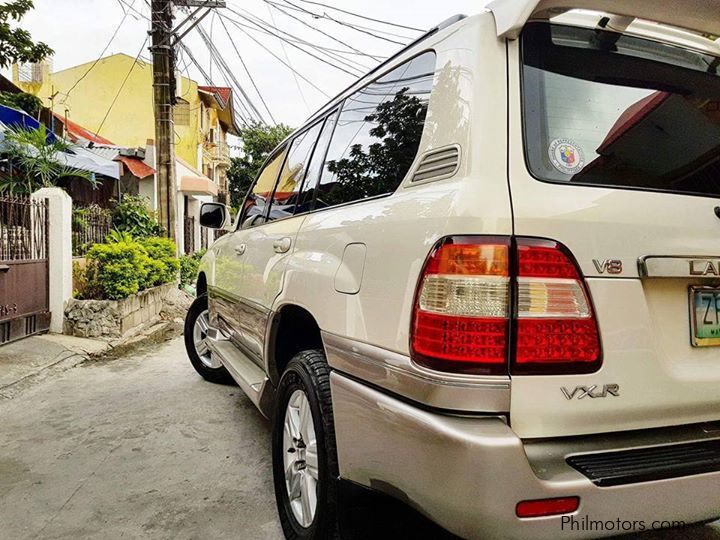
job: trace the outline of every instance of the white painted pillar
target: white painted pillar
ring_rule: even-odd
[[[33,199],[48,199],[48,233],[49,287],[49,308],[51,312],[50,332],[63,333],[64,312],[65,304],[72,296],[72,236],[71,232],[72,212],[72,199],[64,190],[54,187],[40,189],[32,194]]]

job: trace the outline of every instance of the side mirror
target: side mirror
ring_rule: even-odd
[[[214,202],[206,202],[201,205],[199,221],[201,226],[213,229],[224,229],[229,228],[231,222],[231,218],[226,206],[225,204]]]

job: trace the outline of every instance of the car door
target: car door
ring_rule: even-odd
[[[268,197],[268,202],[262,216],[236,233],[233,249],[242,269],[242,278],[237,284],[238,305],[236,315],[242,333],[243,345],[257,360],[262,358],[265,331],[273,302],[282,290],[284,273],[287,261],[293,250],[296,237],[305,217],[295,211],[302,208],[300,201],[303,185],[311,158],[324,123],[319,121],[295,136],[288,144],[278,179]],[[263,198],[267,195],[266,190],[269,185],[260,178],[250,194]],[[246,223],[256,210],[248,204],[244,218]]]
[[[283,145],[275,150],[264,164],[245,200],[238,216],[236,230],[222,237],[213,247],[215,254],[215,271],[213,286],[209,288],[210,311],[214,322],[231,340],[238,347],[246,349],[245,327],[254,325],[252,320],[256,313],[246,308],[242,296],[245,289],[242,285],[247,278],[245,250],[248,244],[248,236],[251,232],[247,224],[248,220],[253,219],[259,222],[263,220],[267,210],[268,204],[286,157],[287,145]]]

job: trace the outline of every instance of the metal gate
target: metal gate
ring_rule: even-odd
[[[49,330],[50,317],[48,301],[49,278],[48,265],[48,199],[36,200],[26,197],[0,197],[0,344]]]

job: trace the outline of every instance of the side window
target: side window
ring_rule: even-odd
[[[312,127],[295,137],[291,144],[287,157],[282,168],[279,181],[273,195],[269,216],[271,220],[287,217],[294,214],[308,168],[311,157],[322,128],[322,122],[318,122]]]
[[[316,208],[327,207],[394,192],[405,177],[417,153],[427,113],[429,99],[434,77],[436,56],[433,52],[427,52],[400,66],[367,86],[345,100],[330,145],[317,190]]]
[[[287,147],[282,147],[274,152],[274,153],[268,160],[256,179],[250,192],[244,202],[240,218],[238,221],[239,227],[247,219],[254,216],[263,215],[267,208],[267,203],[274,190],[282,164],[284,163]]]
[[[313,201],[319,177],[322,171],[325,157],[333,132],[338,114],[337,110],[326,118],[319,139],[312,156],[296,209],[296,213],[303,213],[312,210]]]

